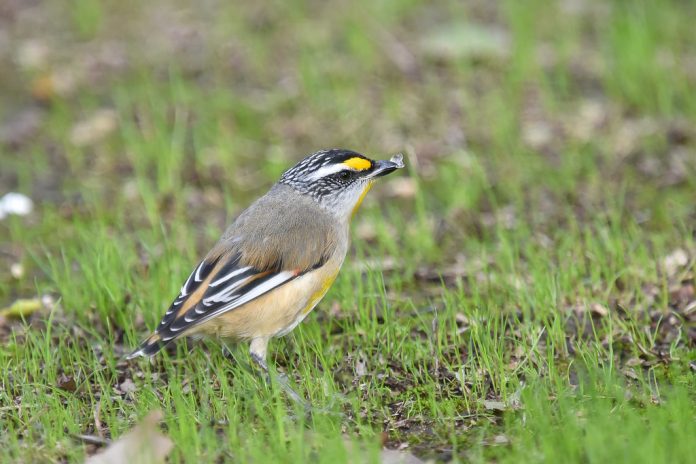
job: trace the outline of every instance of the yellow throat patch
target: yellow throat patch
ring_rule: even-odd
[[[356,213],[358,209],[363,201],[365,197],[372,187],[374,181],[369,181],[365,187],[354,207],[351,214],[352,216],[350,217],[353,217]]]

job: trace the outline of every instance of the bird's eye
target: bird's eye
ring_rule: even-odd
[[[346,181],[350,178],[350,173],[347,171],[342,171],[338,173],[339,180]]]

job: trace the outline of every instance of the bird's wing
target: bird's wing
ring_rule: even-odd
[[[335,221],[331,215],[316,208],[311,198],[294,197],[293,201],[287,201],[288,196],[293,194],[292,189],[282,185],[275,185],[271,191],[275,194],[263,196],[237,218],[206,258],[195,268],[182,287],[180,293],[168,309],[156,330],[130,357],[154,354],[166,344],[196,327],[224,313],[235,309],[323,265],[333,254],[337,246],[337,235],[333,229]]]
[[[182,286],[179,294],[167,311],[154,333],[134,352],[129,357],[154,354],[165,345],[191,329],[220,315],[243,305],[287,283],[310,270],[282,270],[277,267],[270,269],[258,269],[252,266],[246,266],[241,263],[241,254],[236,252],[212,258],[207,258],[200,262]],[[314,268],[322,266],[323,262],[318,262]]]

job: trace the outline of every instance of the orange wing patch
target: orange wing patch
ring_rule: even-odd
[[[198,286],[195,291],[188,296],[181,307],[177,311],[175,319],[179,319],[185,315],[187,311],[198,304],[205,293],[213,277],[224,265],[224,261],[219,261],[208,275]]]
[[[372,164],[369,160],[362,158],[358,157],[354,157],[342,162],[347,166],[358,171],[363,171],[371,168]]]

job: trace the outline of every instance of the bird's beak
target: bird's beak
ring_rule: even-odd
[[[367,176],[369,178],[374,178],[383,176],[388,174],[394,171],[405,167],[402,154],[398,154],[393,156],[390,160],[379,160],[374,162],[374,166]]]

